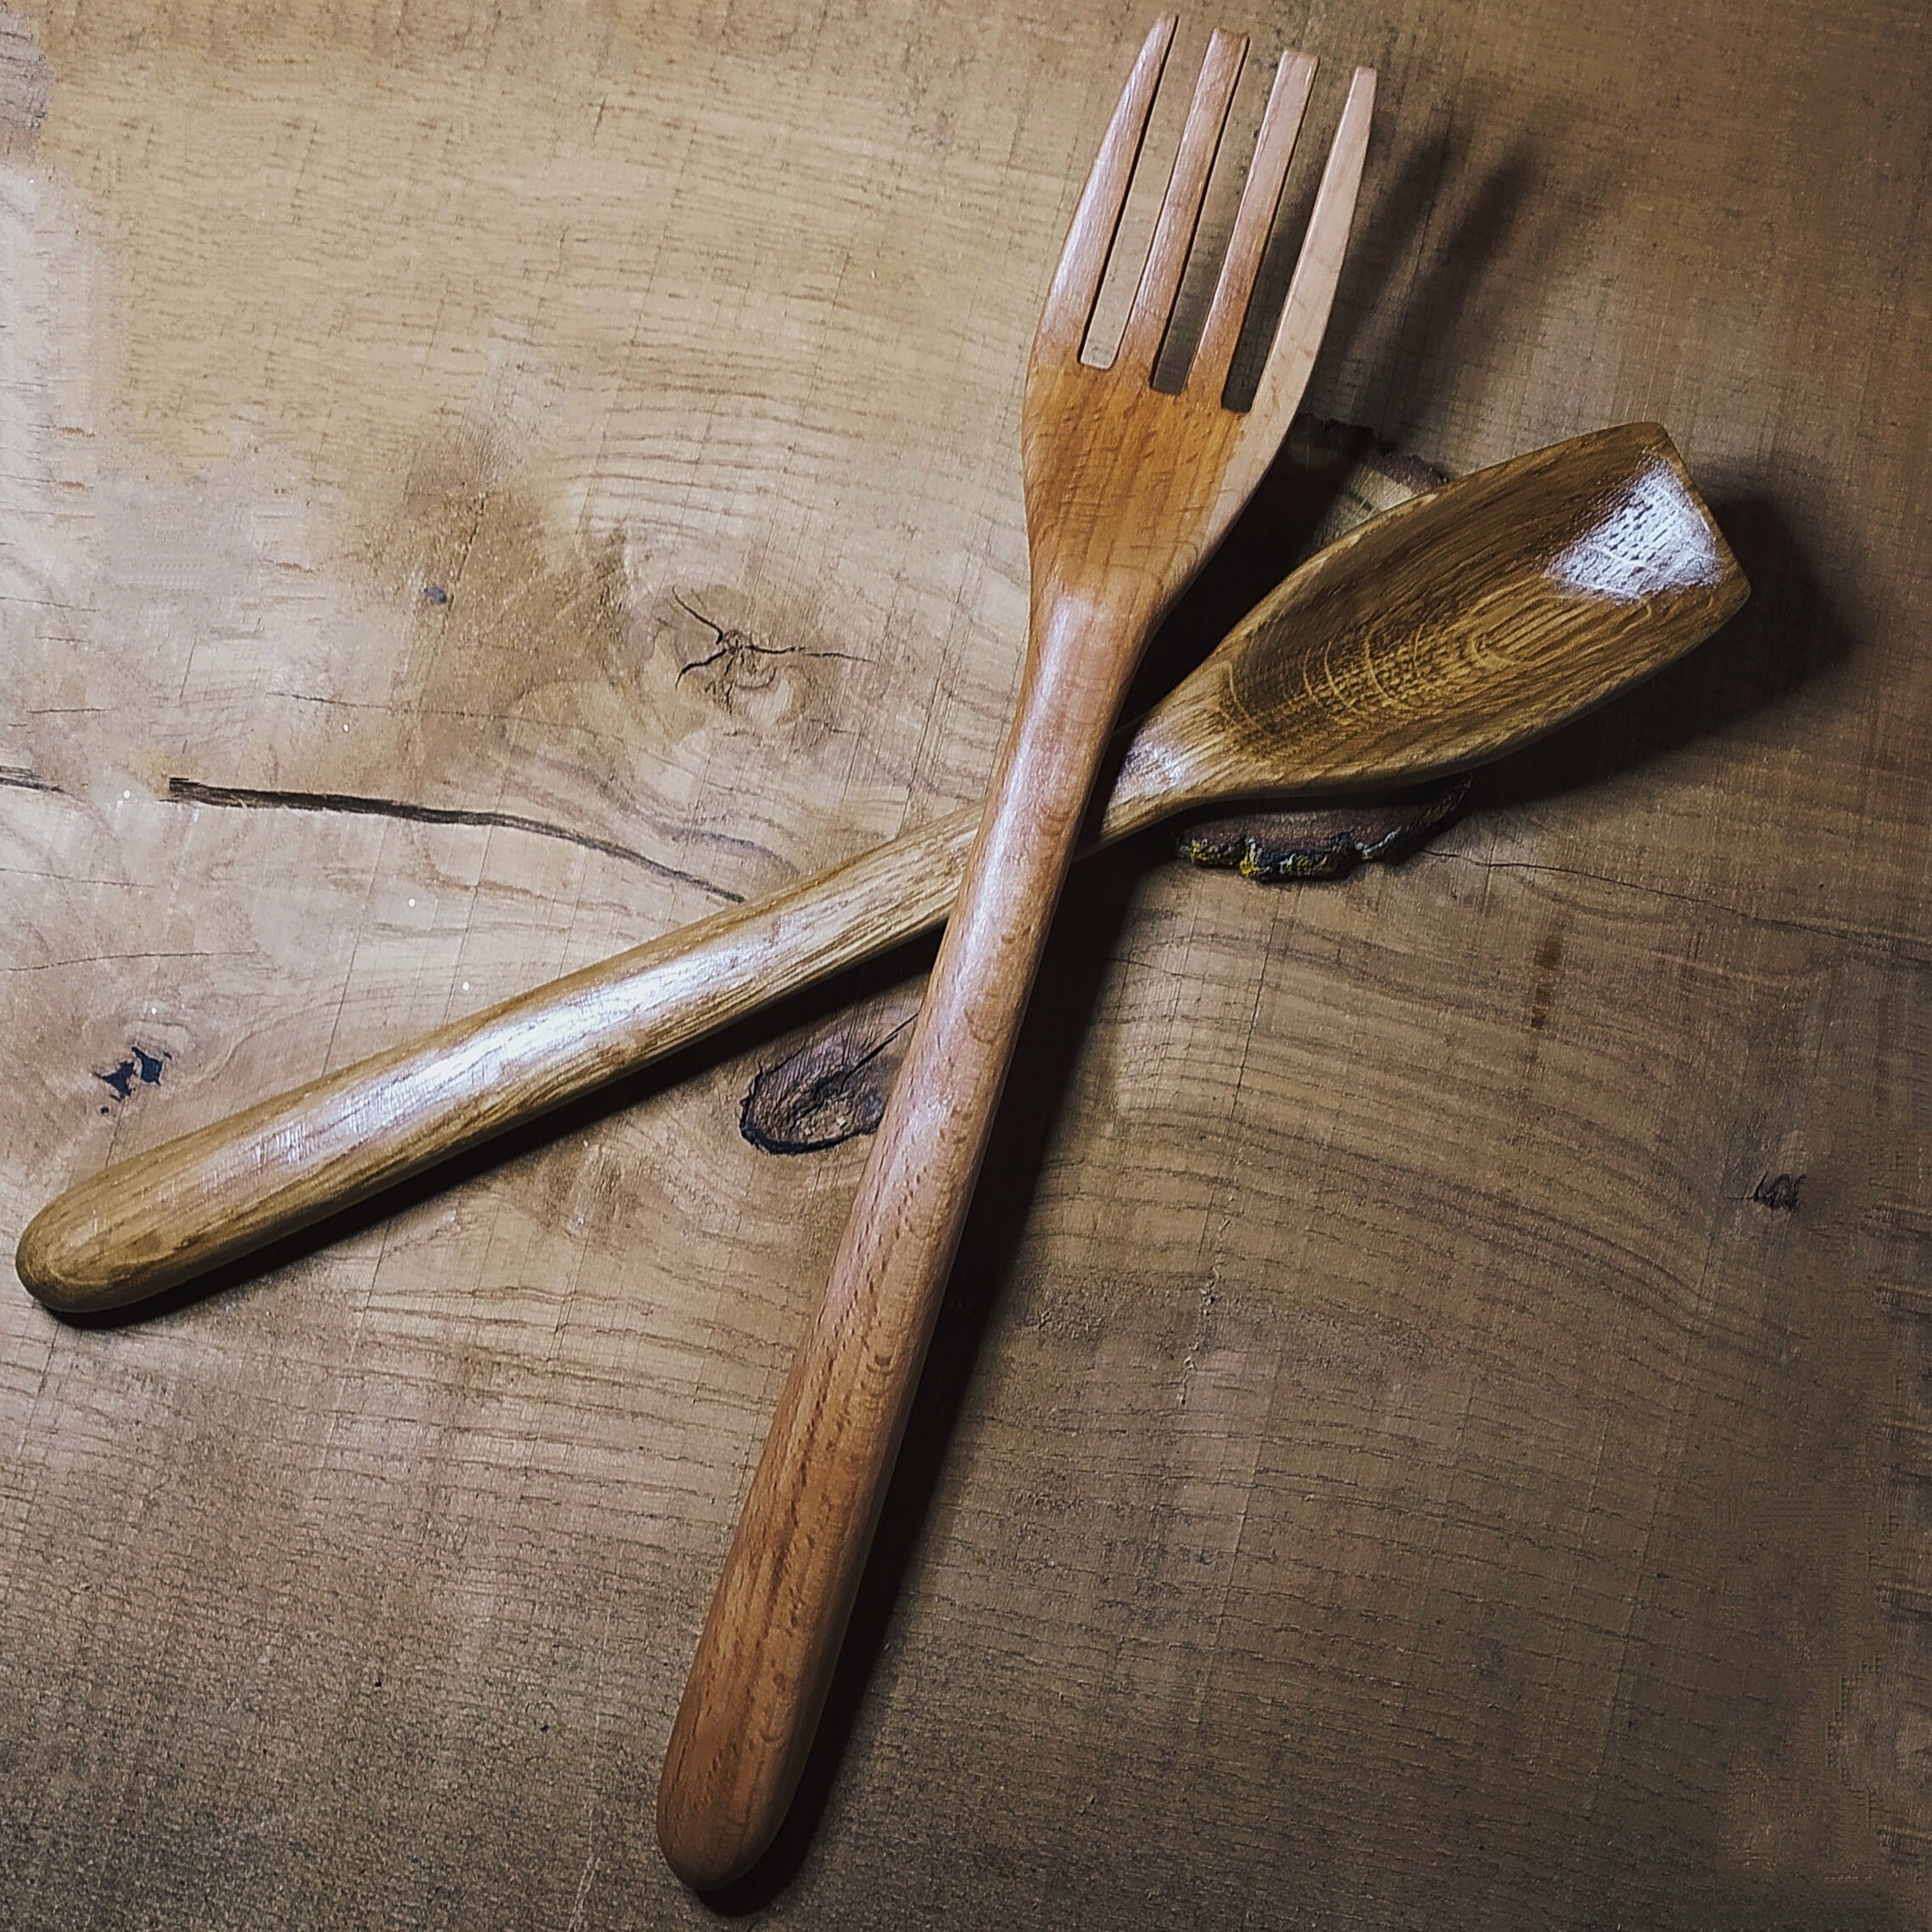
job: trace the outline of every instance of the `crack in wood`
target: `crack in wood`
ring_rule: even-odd
[[[504,829],[559,840],[638,866],[658,877],[690,885],[729,903],[744,903],[744,896],[694,873],[671,865],[627,846],[521,814],[484,809],[432,807],[355,794],[228,786],[170,775],[164,795],[168,801],[240,809],[274,809],[382,818],[411,823]]]
[[[744,1095],[740,1131],[750,1144],[763,1152],[787,1156],[817,1152],[875,1131],[908,1041],[906,1032],[917,1012],[917,997],[895,995],[872,1001],[835,1020],[787,1057],[760,1070]],[[1259,811],[1195,825],[1177,835],[1176,851],[1200,864],[1236,866],[1246,877],[1270,883],[1335,879],[1363,863],[1399,859],[1449,819],[1468,792],[1468,776],[1461,774],[1399,800],[1276,812]]]
[[[1399,860],[1448,822],[1465,801],[1471,785],[1467,773],[1399,799],[1326,807],[1280,811],[1257,810],[1193,822],[1175,834],[1175,852],[1203,867],[1236,868],[1245,877],[1267,883],[1337,878],[1365,863]]]
[[[66,796],[61,787],[42,778],[28,768],[11,766],[0,766],[0,785],[41,792]]]
[[[679,608],[712,634],[717,648],[681,665],[676,677],[680,683],[686,675],[721,667],[706,685],[725,711],[731,711],[734,699],[740,689],[765,689],[770,679],[754,684],[742,675],[745,659],[799,656],[864,664],[870,660],[852,653],[801,645],[779,645],[763,644],[741,628],[721,626],[673,589],[671,595]]]
[[[740,1133],[751,1146],[768,1153],[794,1155],[823,1150],[876,1131],[908,1042],[907,1032],[917,1013],[917,1002],[901,996],[869,1002],[785,1058],[760,1071],[745,1093],[740,1113]]]
[[[1804,1175],[1781,1172],[1774,1175],[1767,1174],[1761,1179],[1752,1193],[1751,1201],[1776,1213],[1795,1213],[1798,1211]]]

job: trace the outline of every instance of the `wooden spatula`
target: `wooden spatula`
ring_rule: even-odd
[[[1390,787],[1481,762],[1533,739],[1669,663],[1719,625],[1746,597],[1745,582],[1661,428],[1633,424],[1582,436],[1467,477],[1365,524],[1281,584],[1164,702],[1120,739],[1120,771],[1097,838],[1106,844],[1196,807],[1353,785]],[[980,813],[970,807],[753,905],[733,907],[142,1153],[77,1184],[34,1218],[18,1248],[20,1279],[51,1309],[83,1314],[130,1304],[247,1254],[423,1170],[635,1071],[819,979],[884,952],[943,920],[956,893]]]

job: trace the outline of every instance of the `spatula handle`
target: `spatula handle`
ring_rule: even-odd
[[[139,1300],[253,1252],[438,1162],[635,1071],[772,1001],[896,944],[945,918],[980,817],[971,807],[767,900],[718,913],[137,1155],[80,1183],[45,1208],[24,1231],[15,1262],[21,1281],[47,1306],[70,1314],[104,1310]]]
[[[792,1800],[845,1631],[1053,913],[1075,846],[1086,795],[1118,696],[1087,667],[1056,673],[1035,662],[919,1015],[828,1283],[784,1388],[702,1634],[669,1746],[659,1794],[658,1835],[671,1867],[695,1889],[714,1888],[745,1872],[768,1845]]]

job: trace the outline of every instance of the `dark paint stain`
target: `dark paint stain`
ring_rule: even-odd
[[[169,1057],[165,1053],[153,1054],[136,1045],[130,1045],[129,1054],[109,1072],[97,1072],[95,1077],[109,1086],[118,1100],[126,1101],[137,1080],[144,1085],[155,1086],[160,1083],[164,1064]]]
[[[1200,866],[1237,868],[1245,877],[1268,883],[1336,878],[1363,863],[1396,861],[1415,849],[1451,818],[1467,796],[1470,780],[1464,773],[1388,801],[1286,811],[1257,811],[1194,822],[1177,834],[1175,851]]]
[[[423,586],[423,598],[430,604],[440,606],[447,605],[449,601],[449,593],[441,584],[429,584]]]
[[[1753,1192],[1752,1200],[1775,1213],[1796,1213],[1800,1205],[1800,1192],[1805,1176],[1780,1173],[1774,1176],[1767,1175],[1762,1179]]]
[[[758,1074],[745,1096],[740,1129],[747,1142],[766,1153],[790,1155],[822,1150],[875,1131],[908,1043],[913,1013],[900,1006],[884,1014],[876,1008],[848,1017],[793,1053]]]

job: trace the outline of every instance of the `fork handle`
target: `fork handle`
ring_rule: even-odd
[[[886,1108],[832,1272],[784,1388],[702,1633],[670,1742],[658,1796],[658,1831],[668,1863],[694,1889],[711,1890],[743,1873],[768,1846],[794,1795],[842,1640],[1057,898],[1075,848],[1086,796],[1120,695],[1111,667],[1064,636],[1063,649],[1036,651],[907,1054]]]

